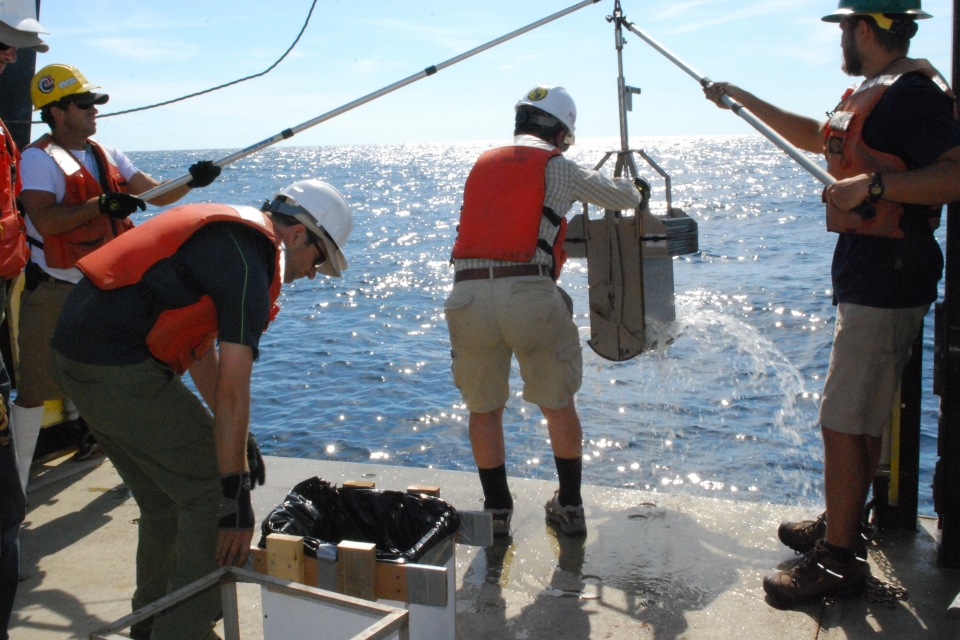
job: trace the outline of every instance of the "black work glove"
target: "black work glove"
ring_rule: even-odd
[[[221,477],[223,499],[220,514],[219,528],[229,530],[249,530],[254,528],[255,520],[251,500],[251,487],[250,474],[246,472],[239,472]]]
[[[642,178],[636,177],[633,182],[640,194],[640,203],[638,207],[641,211],[646,208],[652,191],[649,183]]]
[[[258,485],[263,486],[265,483],[265,467],[259,446],[252,433],[248,433],[248,437],[246,447],[246,453],[249,469],[250,476],[252,481],[251,486],[251,491]]]
[[[98,204],[100,212],[113,218],[118,219],[122,219],[127,217],[139,208],[142,212],[146,210],[146,203],[141,199],[127,193],[115,192],[108,192],[100,195],[98,200]]]
[[[212,183],[221,173],[221,168],[209,160],[202,160],[190,166],[188,170],[193,179],[186,184],[192,188],[200,188],[205,187]]]

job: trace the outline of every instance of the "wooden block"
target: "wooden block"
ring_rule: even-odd
[[[407,602],[407,593],[406,566],[389,563],[377,563],[376,568],[377,573],[376,582],[376,593],[377,599],[381,599],[394,600],[402,602]]]
[[[267,560],[267,551],[258,547],[251,547],[249,558],[248,562],[252,565],[252,570],[260,574],[267,574],[268,569]]]
[[[375,601],[377,596],[376,589],[377,579],[376,556],[376,547],[374,543],[367,543],[344,540],[338,544],[337,573],[337,591],[344,594],[368,600]]]
[[[318,573],[318,561],[316,558],[308,557],[304,557],[304,579],[303,584],[314,587],[319,586]]]
[[[371,489],[375,489],[376,485],[374,481],[358,480],[348,480],[343,482],[342,487],[345,488],[356,488]]]
[[[267,550],[267,574],[272,577],[291,581],[302,584],[304,583],[304,570],[303,537],[280,534],[271,534],[266,538]]]
[[[440,487],[433,485],[412,485],[407,488],[407,493],[412,494],[424,494],[439,498],[440,498]]]

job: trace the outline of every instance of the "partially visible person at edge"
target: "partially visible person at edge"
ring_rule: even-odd
[[[798,147],[825,155],[829,172],[839,181],[824,190],[827,230],[839,233],[832,265],[833,301],[838,305],[834,341],[821,403],[819,420],[824,444],[824,479],[826,510],[817,520],[782,524],[778,533],[783,544],[807,555],[796,567],[764,577],[763,586],[773,604],[783,607],[817,602],[824,597],[855,597],[864,590],[866,547],[859,528],[865,501],[879,462],[883,432],[890,427],[892,409],[901,375],[930,304],[937,298],[944,258],[932,232],[939,224],[942,205],[960,199],[960,127],[955,118],[955,97],[945,80],[927,61],[907,58],[910,42],[918,28],[916,20],[930,17],[916,0],[841,0],[839,9],[822,20],[840,24],[844,72],[866,79],[846,91],[826,123],[784,111],[731,84],[717,83],[705,90],[707,98],[719,104],[723,92],[740,102]],[[873,215],[853,211],[866,202],[875,208]]]
[[[27,235],[32,254],[25,268],[26,284],[20,300],[18,385],[13,410],[13,422],[22,483],[27,486],[30,466],[43,417],[44,401],[66,398],[53,375],[50,362],[49,341],[64,301],[82,275],[75,266],[76,261],[134,226],[128,216],[138,209],[145,210],[146,204],[135,196],[161,184],[140,170],[119,150],[95,141],[97,106],[108,102],[109,95],[93,92],[95,87],[74,66],[54,64],[42,68],[31,80],[31,100],[50,130],[23,150],[23,188],[21,198],[27,218]],[[157,207],[176,202],[193,188],[207,186],[217,178],[221,169],[208,160],[191,165],[192,182],[149,201]],[[80,443],[88,449],[91,441]]]
[[[566,159],[561,153],[574,143],[576,106],[565,88],[539,84],[516,104],[513,144],[482,153],[468,176],[452,258],[455,271],[453,289],[444,306],[450,335],[453,378],[470,413],[469,436],[483,491],[485,509],[493,514],[495,536],[508,536],[514,503],[508,486],[502,416],[508,396],[511,356],[515,354],[520,365],[524,400],[538,405],[546,419],[559,479],[559,489],[545,506],[547,519],[568,536],[586,535],[586,525],[581,494],[582,430],[573,397],[582,384],[582,359],[578,328],[572,319],[572,300],[556,283],[566,258],[563,248],[567,222],[565,217],[575,200],[617,210],[633,209],[640,203],[637,188],[627,179],[609,178]]]
[[[351,212],[339,192],[319,180],[303,180],[286,187],[261,209],[219,204],[187,204],[167,210],[77,262],[84,277],[69,295],[52,338],[52,354],[60,385],[74,401],[140,508],[136,591],[131,602],[135,611],[225,565],[241,566],[246,561],[256,521],[251,504],[251,476],[262,485],[266,474],[258,454],[249,466],[247,446],[251,373],[262,333],[277,313],[281,284],[321,274],[339,277],[347,266],[342,250],[352,228]],[[212,629],[221,607],[219,590],[210,590],[156,617],[132,626],[133,639],[194,640],[217,638]],[[180,376],[188,370],[207,407],[183,383]]]
[[[25,516],[26,502],[18,471],[16,455],[10,427],[9,405],[11,385],[9,375],[4,363],[0,360],[0,486],[0,637],[5,640],[9,637],[7,632],[19,581],[20,546],[19,531]],[[28,254],[23,217],[17,207],[16,198],[20,191],[20,154],[6,126],[0,121],[4,143],[0,147],[0,322],[6,306],[7,283],[17,277],[23,268]],[[31,49],[37,52],[47,52],[49,48],[39,37],[38,33],[47,33],[35,19],[23,19],[14,27],[0,20],[0,73],[10,64],[17,62],[17,48]]]

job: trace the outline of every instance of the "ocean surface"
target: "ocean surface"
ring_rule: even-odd
[[[576,401],[584,425],[585,483],[757,501],[815,505],[822,503],[822,451],[817,414],[831,346],[835,314],[831,301],[830,263],[836,236],[825,231],[819,184],[763,138],[752,136],[635,139],[634,146],[643,148],[672,176],[674,205],[698,220],[700,253],[674,259],[678,339],[669,347],[620,364],[603,360],[588,348],[587,262],[571,259],[560,284],[572,296],[584,343],[584,381]],[[351,203],[355,227],[345,251],[350,267],[341,280],[321,277],[284,287],[280,316],[264,336],[252,383],[251,427],[266,454],[474,471],[467,429],[468,415],[451,377],[449,343],[443,308],[454,275],[449,262],[466,177],[477,155],[497,142],[417,145],[273,148],[229,166],[211,187],[193,192],[183,202],[210,201],[257,206],[291,181],[315,176],[337,186]],[[521,380],[515,364],[511,381],[512,396],[504,415],[509,475],[552,480],[555,473],[546,427],[538,408],[520,399]],[[920,511],[932,515],[931,481],[936,455],[938,398],[931,393],[933,312],[925,323]],[[129,153],[139,168],[159,179],[180,176],[196,159],[218,159],[227,151]],[[593,167],[616,140],[582,140],[567,156]],[[654,185],[653,210],[665,210],[663,180],[647,167],[641,173]]]

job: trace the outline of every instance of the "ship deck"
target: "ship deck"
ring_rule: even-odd
[[[960,572],[936,567],[936,520],[921,517],[918,532],[883,532],[870,550],[870,567],[874,576],[910,590],[910,600],[896,602],[892,609],[861,598],[782,611],[765,602],[760,580],[765,574],[796,561],[795,554],[778,543],[775,529],[781,520],[816,516],[800,508],[592,486],[584,487],[589,533],[586,539],[567,539],[544,523],[542,505],[552,494],[554,486],[542,480],[510,479],[516,502],[512,536],[486,548],[457,545],[457,638],[515,638],[519,640],[581,638],[762,638],[801,639],[878,638],[960,638],[960,611],[947,611],[960,589]],[[12,640],[81,638],[128,613],[134,587],[137,507],[108,460],[73,462],[66,456],[35,468],[22,537],[22,575],[10,631]],[[463,510],[481,509],[479,483],[473,474],[417,468],[266,457],[268,484],[253,491],[255,511],[262,519],[297,482],[315,475],[335,483],[353,479],[374,480],[378,488],[403,490],[412,483],[441,485],[443,498]],[[244,638],[263,638],[258,586],[240,585],[241,627]]]

